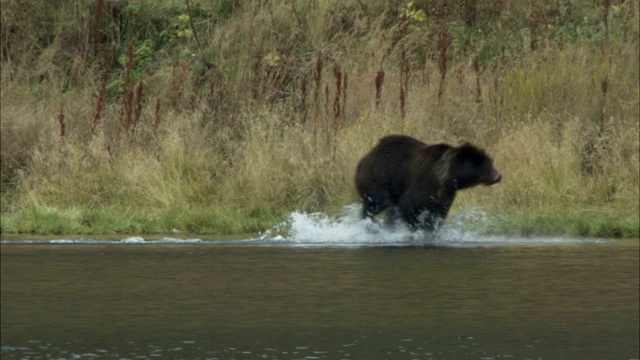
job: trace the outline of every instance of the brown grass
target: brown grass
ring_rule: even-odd
[[[550,16],[557,10],[551,2],[529,7],[530,16],[521,23],[507,11],[486,1],[456,18],[456,10],[430,9],[416,1],[414,10],[423,10],[430,21],[392,15],[398,9],[384,2],[361,3],[293,2],[239,5],[232,16],[211,25],[197,14],[215,14],[215,10],[193,2],[185,13],[194,38],[169,33],[166,40],[152,24],[161,23],[164,29],[182,29],[179,17],[162,4],[141,4],[141,11],[100,0],[92,7],[94,24],[78,22],[74,28],[61,21],[72,15],[58,14],[56,36],[42,40],[29,26],[26,3],[4,2],[1,99],[3,211],[18,213],[32,207],[136,209],[157,220],[169,209],[194,209],[215,206],[227,209],[332,210],[357,200],[351,179],[358,159],[384,134],[407,133],[428,142],[472,142],[488,149],[505,179],[499,186],[465,191],[456,202],[456,210],[477,206],[507,214],[602,212],[618,218],[637,220],[639,194],[638,85],[637,28],[638,10],[632,2],[584,10],[584,16],[602,21],[604,30],[582,29],[595,37],[566,41],[549,24],[569,31],[572,24]],[[507,31],[484,38],[484,47],[465,26],[484,26],[488,32],[495,16],[506,25],[517,23],[530,29],[514,40]],[[38,51],[29,51],[10,29],[23,29],[38,42]],[[151,38],[167,42],[148,55],[145,40]],[[135,15],[145,25],[119,33]],[[69,43],[79,45],[75,53],[66,50]],[[40,12],[54,10],[42,2]],[[324,74],[325,66],[333,70],[332,76]]]

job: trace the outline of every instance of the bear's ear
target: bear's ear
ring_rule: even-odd
[[[481,165],[486,157],[484,151],[467,142],[457,148],[457,158],[460,163],[467,161],[471,161],[474,165],[479,166]]]
[[[459,148],[459,149],[463,150],[472,149],[477,150],[477,148],[469,142],[466,141],[460,145]]]

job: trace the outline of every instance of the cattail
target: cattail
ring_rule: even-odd
[[[93,27],[93,56],[97,55],[98,47],[99,42],[100,44],[100,25],[102,21],[102,15],[104,7],[104,0],[97,0],[96,8],[96,12]]]
[[[605,10],[604,15],[605,35],[605,41],[608,45],[609,35],[609,20],[610,16],[611,0],[604,0],[604,4]]]
[[[607,61],[607,69],[605,77],[601,83],[602,99],[601,113],[600,120],[600,130],[604,126],[605,113],[607,105],[607,97],[609,86],[609,76],[611,65],[611,59],[609,45],[609,20],[610,16],[611,0],[604,0],[604,5],[605,9],[604,13],[605,35],[604,43],[602,47],[604,55]]]
[[[315,109],[314,112],[314,116],[316,119],[319,115],[320,107],[320,98],[319,98],[321,90],[322,75],[323,65],[323,60],[320,54],[316,61],[316,70],[314,78],[315,83],[314,104]]]
[[[340,102],[341,95],[342,89],[342,74],[339,65],[336,65],[333,70],[336,87],[336,91],[333,105],[334,119],[338,119],[341,113]]]
[[[318,89],[320,88],[323,66],[323,60],[320,54],[317,58],[316,63],[316,73],[314,78],[317,90]]]
[[[134,95],[131,83],[131,77],[134,65],[134,41],[130,41],[127,54],[128,58],[125,68],[125,78],[123,88],[125,92],[123,96],[124,108],[121,117],[121,125],[125,130],[129,130],[132,124],[133,120],[133,99]]]
[[[329,115],[329,111],[328,107],[330,102],[329,95],[329,88],[328,84],[325,84],[324,92],[325,94],[325,115]]]
[[[481,102],[482,92],[480,77],[480,71],[479,58],[477,54],[476,54],[473,61],[473,68],[476,75],[476,102]]]
[[[408,86],[409,70],[409,66],[408,62],[406,58],[406,53],[403,47],[401,54],[400,82],[400,101],[401,123],[401,132],[403,132],[404,125],[404,121],[406,114],[406,100],[408,96]]]
[[[381,100],[382,86],[384,81],[385,73],[383,69],[380,69],[377,73],[375,80],[376,94],[376,107],[379,107]]]
[[[348,77],[347,73],[343,69],[343,80],[342,99],[342,111],[341,115],[344,119],[344,112],[346,107],[347,95],[348,81]]]
[[[541,20],[542,16],[540,6],[541,5],[532,3],[531,12],[529,25],[530,27],[530,45],[531,51],[535,51],[537,48],[537,31],[539,27]]]
[[[178,79],[175,86],[173,93],[171,97],[171,103],[174,108],[178,106],[178,100],[182,93],[187,74],[193,61],[189,60],[180,64],[180,72],[178,75]]]
[[[103,64],[104,68],[99,96],[93,121],[91,130],[91,134],[94,135],[98,124],[102,116],[104,109],[106,101],[106,97],[107,87],[110,69],[110,65],[108,48],[106,45],[104,48],[104,57]]]
[[[401,82],[400,91],[400,100],[401,120],[402,120],[401,125],[401,133],[403,132],[404,122],[405,117],[406,113],[405,107],[406,101],[406,94],[404,86],[403,86]]]
[[[134,94],[132,90],[127,90],[123,96],[124,106],[123,111],[122,122],[122,126],[126,131],[130,130],[133,120],[133,100]]]
[[[305,124],[307,120],[307,79],[303,78],[301,82],[301,101],[300,106],[302,113],[302,123]]]
[[[441,98],[444,92],[444,87],[446,78],[447,66],[447,53],[448,49],[451,44],[451,40],[449,37],[448,30],[446,27],[443,32],[439,41],[440,59],[439,63],[439,67],[441,75],[438,93],[438,99],[442,99]]]
[[[64,120],[65,116],[63,110],[61,109],[59,114],[57,118],[58,121],[60,126],[60,137],[64,137],[65,135],[65,131],[66,125]]]
[[[325,84],[324,93],[325,91],[325,116],[328,116],[329,112],[328,105],[329,107],[329,88],[328,84]],[[330,145],[331,137],[331,133],[329,130],[329,124],[325,124],[326,128],[325,134],[326,136],[326,145],[328,146]]]
[[[131,134],[133,135],[137,126],[141,114],[143,102],[144,84],[143,80],[140,80],[137,85],[135,89],[135,102],[136,106],[134,110],[133,123],[132,122]]]
[[[161,119],[160,116],[160,109],[161,105],[160,98],[157,98],[155,106],[154,119],[154,132],[157,132]]]

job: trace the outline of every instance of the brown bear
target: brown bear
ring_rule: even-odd
[[[387,209],[387,220],[391,225],[400,216],[412,230],[422,230],[433,231],[446,217],[455,198],[457,190],[468,188],[481,184],[490,185],[500,182],[501,176],[493,166],[493,161],[484,151],[468,143],[456,147],[446,144],[428,145],[414,138],[403,135],[390,135],[383,138],[358,164],[355,179],[356,188],[362,199],[363,205],[362,214],[363,218],[372,218]]]

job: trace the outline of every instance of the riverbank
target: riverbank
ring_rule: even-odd
[[[159,234],[174,231],[198,234],[232,234],[264,231],[283,221],[294,211],[334,214],[358,200],[352,183],[357,162],[382,136],[392,133],[406,133],[429,143],[469,141],[487,150],[504,179],[499,185],[460,191],[451,215],[480,211],[492,219],[489,223],[469,220],[468,228],[490,234],[539,235],[559,234],[596,237],[639,237],[640,219],[640,138],[638,34],[638,6],[633,1],[580,5],[518,1],[507,4],[474,3],[471,7],[435,5],[425,2],[290,2],[240,5],[227,0],[215,4],[148,2],[62,2],[60,7],[45,1],[3,3],[1,90],[2,179],[0,232],[4,234]]]
[[[35,209],[30,212],[14,214],[4,214],[2,221],[2,237],[11,237],[64,235],[87,236],[106,238],[115,236],[142,235],[154,238],[172,234],[176,236],[213,236],[217,238],[242,234],[252,234],[256,236],[288,222],[290,214],[264,213],[244,213],[236,211],[210,209],[185,211],[174,211],[163,214],[155,214],[155,219],[146,214],[132,210],[120,212],[108,212],[103,209],[100,213],[79,210],[59,211],[52,209],[45,211]],[[485,213],[477,210],[467,213],[452,213],[452,219],[459,230],[481,235],[494,235],[523,237],[534,236],[573,236],[593,238],[639,238],[638,222],[631,219],[621,219],[598,211],[577,213],[541,214],[527,214]],[[333,219],[341,220],[339,216]]]

